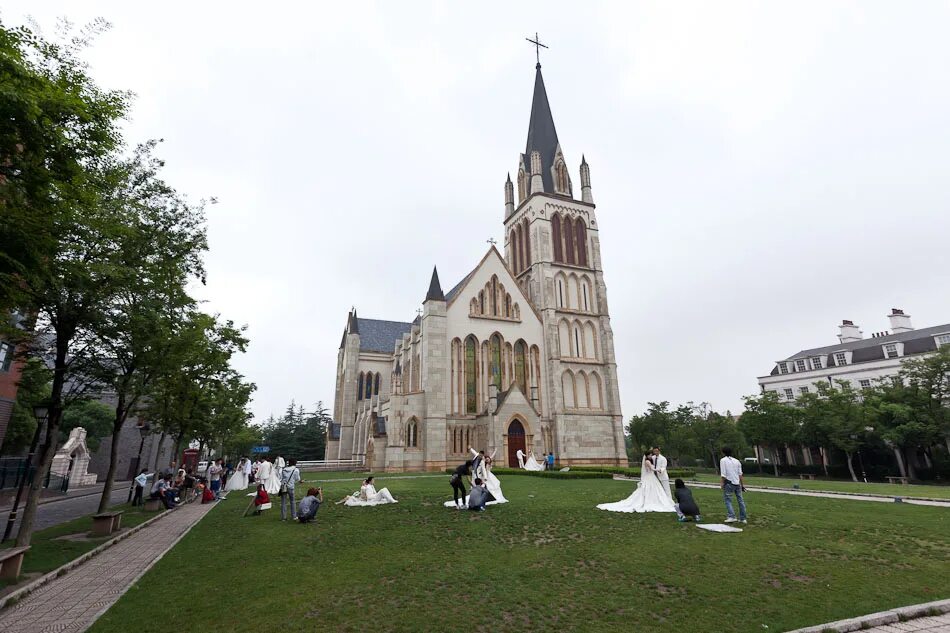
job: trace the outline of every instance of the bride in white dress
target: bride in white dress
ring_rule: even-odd
[[[529,453],[524,465],[524,469],[530,471],[543,471],[545,467],[536,460],[533,451]]]
[[[629,513],[654,512],[668,512],[675,513],[676,511],[668,491],[664,487],[654,472],[652,463],[649,458],[650,452],[646,452],[641,465],[641,478],[635,491],[627,498],[619,502],[599,504],[596,508],[609,511]]]
[[[491,469],[496,451],[494,451],[482,461],[476,473],[473,473],[473,478],[481,478],[496,503],[506,503],[507,501],[502,492],[500,481],[491,471]],[[479,454],[472,448],[469,450],[476,456]]]
[[[373,506],[394,503],[399,503],[391,494],[387,488],[377,491],[373,484],[374,478],[370,475],[362,484],[359,492],[352,495],[348,495],[342,502],[348,506]]]
[[[245,471],[246,471],[247,459],[242,457],[238,464],[231,475],[228,479],[225,488],[226,491],[242,491],[248,488],[248,477]]]

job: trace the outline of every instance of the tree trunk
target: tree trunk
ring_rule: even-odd
[[[899,469],[901,476],[907,478],[908,476],[900,448],[896,446],[893,446],[893,450]]]
[[[827,452],[824,447],[819,447],[820,455],[824,474],[827,478],[829,476],[828,467],[828,463]]]
[[[929,449],[924,449],[923,453],[925,464],[926,469],[933,469],[933,464],[929,454]]]
[[[118,462],[118,448],[122,428],[126,420],[128,409],[126,405],[126,400],[125,393],[120,393],[118,396],[113,427],[112,441],[110,449],[110,459],[109,466],[99,504],[97,512],[102,513],[108,509],[111,499]]]
[[[712,460],[713,466],[717,474],[721,474],[720,472],[719,465],[716,459],[716,452],[714,449],[710,449],[711,451]]]
[[[771,450],[773,461],[773,466],[774,476],[779,477],[779,451],[774,449]]]
[[[905,453],[905,463],[907,467],[908,477],[909,479],[914,480],[918,478],[914,464],[914,460],[909,448],[904,449]]]
[[[851,475],[853,481],[857,483],[859,481],[854,470],[852,460],[852,453],[849,451],[845,451],[848,468]]]
[[[166,432],[163,430],[160,436],[154,459],[153,466],[152,470],[158,472],[158,464],[163,444],[166,437]]]
[[[43,482],[50,467],[57,448],[59,429],[62,421],[63,407],[62,395],[65,382],[66,362],[69,342],[73,336],[67,336],[62,332],[57,332],[55,367],[49,402],[47,433],[41,452],[42,456],[39,461],[32,481],[16,539],[16,546],[20,547],[30,545],[36,513],[43,487]]]

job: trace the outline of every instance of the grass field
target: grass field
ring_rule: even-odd
[[[619,500],[631,492],[632,482],[507,477],[501,482],[511,502],[476,514],[441,507],[450,494],[447,476],[409,479],[377,478],[378,487],[388,486],[401,502],[397,505],[357,509],[325,503],[314,526],[280,522],[276,508],[260,517],[239,518],[244,502],[223,501],[91,628],[94,633],[230,630],[329,631],[639,631],[742,632],[781,631],[898,606],[950,597],[950,511],[943,508],[749,493],[750,523],[742,534],[709,534],[668,514],[626,515],[596,510],[596,503]],[[707,522],[725,518],[720,495],[714,490],[694,490]],[[324,484],[328,500],[338,500],[358,483],[338,480]],[[307,473],[305,479],[335,479],[341,476]]]
[[[766,486],[782,488],[790,488],[794,485],[798,485],[801,490],[828,491],[862,494],[872,494],[894,496],[908,496],[938,499],[950,499],[950,486],[942,485],[899,485],[879,483],[869,483],[835,480],[802,480],[797,478],[789,478],[747,475],[745,479],[747,486]],[[698,481],[719,483],[720,479],[716,474],[696,474]]]
[[[24,574],[36,574],[41,575],[53,570],[97,547],[112,537],[91,538],[79,541],[65,540],[58,540],[58,537],[74,534],[88,533],[93,526],[89,515],[72,520],[34,533],[30,549],[25,556],[20,578],[21,582]],[[145,513],[141,507],[133,507],[127,503],[111,508],[111,510],[123,510],[122,528],[131,528],[156,515],[155,512]],[[3,547],[11,547],[15,544],[12,538]],[[12,582],[0,580],[0,588]]]

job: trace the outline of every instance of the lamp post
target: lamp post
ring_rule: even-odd
[[[140,446],[138,450],[138,454],[136,464],[136,471],[140,469],[141,461],[141,456],[146,438],[150,432],[150,426],[148,422],[145,422],[137,427],[141,436]],[[131,502],[135,485],[136,484],[135,479],[138,473],[134,473],[130,486],[127,503]]]
[[[37,425],[31,443],[29,452],[25,461],[24,470],[20,479],[15,500],[7,521],[2,540],[5,541],[9,539],[14,525],[17,519],[19,506],[26,483],[28,478],[43,429],[48,417],[48,408],[46,404],[33,406],[33,413],[37,421]]]

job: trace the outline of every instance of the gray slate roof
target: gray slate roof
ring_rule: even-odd
[[[541,172],[544,192],[555,193],[552,175],[552,169],[557,148],[559,143],[541,72],[541,64],[536,65],[536,74],[528,134],[524,156],[526,170],[530,172],[530,156],[532,151],[539,151],[541,158]]]
[[[451,301],[454,297],[461,289],[468,280],[472,277],[475,272],[477,268],[469,273],[459,282],[447,293],[445,295],[445,301]]]
[[[373,319],[358,318],[356,319],[360,337],[360,351],[392,353],[396,342],[411,330],[411,323],[389,321]]]
[[[885,358],[883,346],[889,343],[900,342],[904,344],[904,356],[912,355],[935,351],[937,347],[934,337],[939,334],[950,333],[950,324],[945,324],[879,337],[866,338],[862,340],[803,350],[784,360],[791,361],[804,358],[817,357],[823,357],[823,366],[828,367],[835,366],[833,354],[840,351],[852,351],[852,364],[881,360]],[[775,375],[779,373],[778,369],[774,368],[771,373]]]

